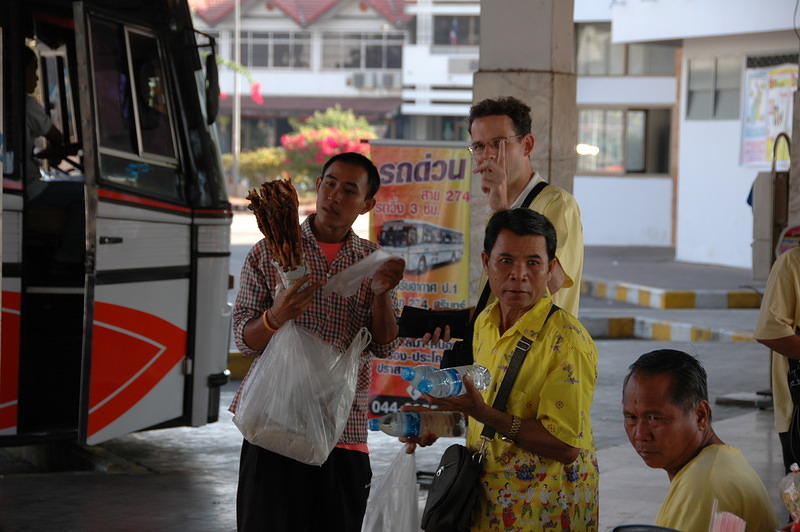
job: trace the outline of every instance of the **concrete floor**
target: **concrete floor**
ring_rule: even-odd
[[[235,530],[235,492],[241,437],[226,409],[237,383],[230,383],[224,388],[219,422],[198,428],[164,429],[133,434],[104,443],[94,451],[104,456],[105,471],[38,473],[0,448],[0,532],[45,531],[169,531],[214,532]],[[632,340],[599,340],[599,378],[592,414],[601,471],[600,498],[602,531],[623,524],[651,522],[669,485],[665,472],[647,468],[628,444],[622,427],[620,385],[629,365],[638,355],[653,349],[668,347],[685,350],[697,356],[707,368],[712,404],[719,395],[760,390],[768,386],[767,350],[754,343],[691,343]],[[599,277],[661,287],[712,287],[735,289],[748,282],[748,271],[674,263],[669,249],[587,248],[585,271]],[[715,427],[723,440],[740,448],[760,475],[778,508],[777,483],[782,474],[779,444],[772,428],[772,412],[713,404]],[[583,298],[582,315],[613,313],[669,315],[675,320],[704,323],[717,322],[742,330],[752,330],[753,311],[656,311],[626,304]],[[251,214],[235,215],[232,237],[231,273],[237,276],[246,252],[259,235]],[[374,475],[381,475],[401,447],[396,440],[380,433],[369,436]],[[444,448],[452,442],[444,440],[417,453],[417,469],[433,472]],[[366,229],[366,220],[358,219],[356,230],[362,235]]]
[[[21,473],[0,476],[0,530],[5,532],[52,530],[79,531],[226,531],[235,529],[234,499],[241,437],[223,406],[219,422],[199,428],[175,428],[133,434],[102,444],[102,449],[140,467],[133,469],[121,461],[105,472],[42,473]],[[752,391],[766,382],[766,368],[762,350],[754,344],[668,344],[635,340],[597,342],[600,352],[599,381],[592,413],[601,470],[601,527],[604,531],[622,523],[651,522],[669,485],[664,471],[647,469],[626,441],[620,413],[620,384],[628,364],[645,351],[666,346],[686,350],[700,357],[710,376],[709,388],[712,397],[739,391]],[[777,483],[781,474],[779,445],[771,428],[772,412],[714,405],[715,426],[725,441],[742,449],[765,482],[778,508]],[[369,441],[374,474],[381,474],[401,447],[395,439],[374,433]],[[417,470],[433,471],[444,448],[452,442],[444,440],[418,452]],[[222,405],[230,402],[236,383],[229,383],[223,393]]]

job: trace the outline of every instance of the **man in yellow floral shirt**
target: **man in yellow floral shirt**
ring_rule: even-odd
[[[598,470],[590,417],[590,413],[597,376],[597,349],[589,334],[575,317],[565,311],[557,311],[546,321],[552,302],[547,287],[555,262],[556,236],[554,227],[543,215],[527,209],[513,209],[495,213],[487,224],[482,259],[492,292],[498,298],[484,310],[476,322],[474,337],[475,363],[487,367],[492,375],[491,385],[481,393],[465,378],[467,394],[447,399],[431,399],[432,403],[446,409],[460,411],[472,417],[467,436],[467,446],[474,451],[481,446],[481,432],[486,423],[501,433],[486,445],[481,480],[484,494],[473,516],[472,530],[494,530],[517,531],[537,530],[574,531],[598,530]],[[491,407],[518,341],[523,335],[533,341],[510,394],[505,412]],[[421,443],[427,444],[434,438],[424,434]]]

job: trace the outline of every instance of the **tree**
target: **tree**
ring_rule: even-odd
[[[249,181],[251,186],[256,186],[265,181],[280,178],[284,178],[288,176],[284,163],[286,158],[285,150],[280,147],[267,147],[252,151],[241,152],[239,171],[241,177],[245,178]],[[223,157],[223,164],[226,174],[231,171],[233,160],[232,154],[225,154]]]
[[[316,110],[312,115],[305,119],[290,118],[289,122],[295,132],[302,132],[308,130],[316,130],[328,128],[333,128],[344,131],[351,130],[368,130],[374,132],[374,130],[367,120],[363,117],[355,115],[351,110],[342,110],[338,103],[334,107],[328,108],[321,112]]]
[[[338,105],[321,112],[317,111],[306,120],[291,120],[290,122],[297,133],[282,135],[281,141],[286,157],[286,168],[294,174],[296,183],[303,183],[306,189],[312,187],[323,163],[332,156],[344,152],[355,152],[369,155],[369,144],[363,141],[376,138],[375,132],[365,118],[356,116],[349,110],[342,110]]]

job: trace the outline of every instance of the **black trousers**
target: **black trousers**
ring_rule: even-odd
[[[360,532],[369,492],[369,484],[372,477],[368,454],[335,448],[322,467],[307,465],[251,444],[245,440],[242,446],[236,504],[237,514],[237,531],[242,532],[299,532],[325,530],[329,531]]]

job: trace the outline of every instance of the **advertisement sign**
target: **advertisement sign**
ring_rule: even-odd
[[[469,214],[471,157],[463,144],[447,142],[371,141],[371,158],[379,169],[381,182],[370,224],[370,240],[377,242],[389,253],[403,258],[407,264],[404,277],[398,286],[398,295],[403,305],[429,309],[467,309],[469,298]],[[399,376],[403,366],[430,365],[439,366],[442,350],[423,346],[421,340],[407,338],[389,358],[373,360],[370,396],[370,415],[374,417],[395,411],[404,403],[419,401],[420,394]]]
[[[798,70],[797,64],[785,64],[768,67],[747,69],[745,81],[745,104],[743,120],[741,155],[741,165],[767,165],[771,163],[775,139],[780,132],[792,133],[793,99],[797,86]],[[786,143],[778,146],[777,161],[789,161],[789,155]]]

